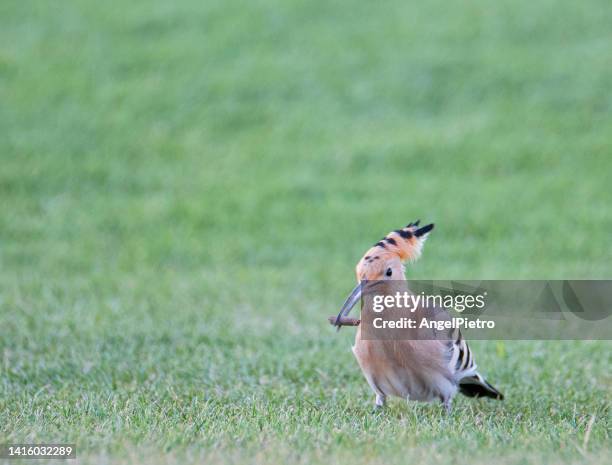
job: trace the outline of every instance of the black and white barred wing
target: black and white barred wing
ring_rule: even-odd
[[[469,397],[488,397],[503,400],[503,394],[490,384],[477,370],[477,366],[472,352],[467,342],[463,337],[458,329],[456,329],[450,347],[450,360],[449,365],[454,374],[459,386],[459,391],[463,394]]]

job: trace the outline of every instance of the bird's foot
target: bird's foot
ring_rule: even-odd
[[[384,412],[384,406],[378,405],[374,405],[374,406],[371,412],[373,414],[380,414]]]

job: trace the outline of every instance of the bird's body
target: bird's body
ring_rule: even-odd
[[[425,401],[441,400],[445,403],[454,396],[457,390],[457,383],[448,362],[447,352],[438,341],[430,340],[365,340],[361,338],[361,332],[358,328],[353,352],[367,381],[377,397],[376,405],[382,406],[388,396],[394,396],[410,400]]]
[[[472,352],[458,330],[454,330],[445,338],[419,337],[418,329],[412,330],[414,334],[406,334],[401,340],[382,338],[363,337],[362,325],[357,328],[353,352],[368,383],[376,395],[376,407],[382,407],[387,397],[392,396],[419,401],[440,401],[450,411],[451,401],[458,391],[470,397],[488,397],[503,399],[502,394],[493,387],[478,373]],[[377,286],[376,295],[390,295],[399,289],[409,290],[404,274],[403,261],[418,259],[427,234],[433,229],[433,224],[417,229],[418,222],[409,224],[406,228],[392,232],[368,251],[357,265],[357,277],[359,283],[345,304],[339,315],[346,315],[361,296],[364,282],[376,282]],[[416,309],[414,314],[415,318],[444,318],[445,313],[438,309],[421,307]]]

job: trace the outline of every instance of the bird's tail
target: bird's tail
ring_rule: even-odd
[[[461,379],[459,383],[459,391],[464,395],[470,397],[488,397],[500,400],[504,398],[503,394],[490,384],[483,376],[476,372],[475,374]]]

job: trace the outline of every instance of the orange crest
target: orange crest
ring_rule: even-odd
[[[372,270],[378,268],[378,264],[384,263],[391,259],[398,258],[401,262],[414,261],[420,257],[423,245],[430,231],[434,228],[434,224],[429,224],[420,228],[418,227],[420,220],[415,221],[417,222],[410,223],[405,227],[391,232],[369,249],[360,261],[358,265],[358,280],[360,275],[359,268],[364,266]]]

